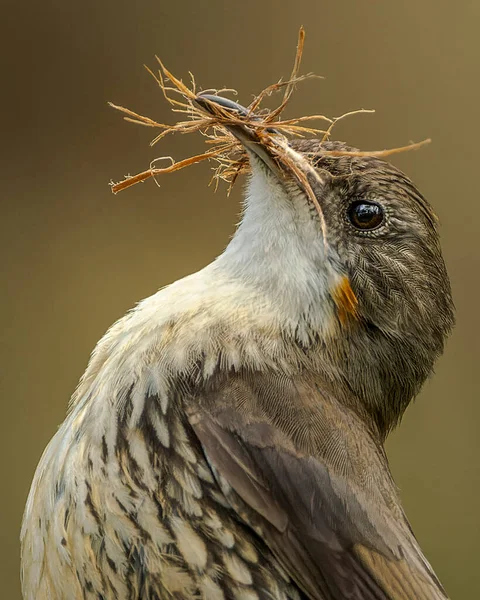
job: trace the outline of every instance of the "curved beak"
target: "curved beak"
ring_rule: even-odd
[[[214,95],[208,94],[199,94],[194,101],[203,109],[213,115],[218,115],[220,108],[220,114],[225,111],[232,112],[241,117],[245,118],[246,124],[236,122],[231,124],[227,122],[222,125],[231,132],[244,147],[247,151],[259,158],[271,172],[281,179],[285,179],[285,171],[276,155],[269,147],[274,139],[272,137],[280,134],[275,128],[265,128],[265,133],[268,138],[268,145],[261,137],[258,131],[248,126],[247,121],[261,120],[257,117],[253,116],[245,107],[229,99]]]
[[[312,185],[317,188],[324,185],[324,181],[305,157],[300,153],[291,148],[286,139],[275,128],[256,129],[248,124],[261,119],[252,115],[249,110],[232,100],[209,94],[199,94],[194,101],[204,110],[215,116],[228,116],[228,112],[236,113],[236,119],[222,121],[222,125],[241,143],[250,155],[258,158],[265,166],[269,172],[275,176],[284,187],[287,182],[293,180],[304,193],[316,209],[320,222],[324,241],[326,245],[326,226],[323,211],[315,195]]]

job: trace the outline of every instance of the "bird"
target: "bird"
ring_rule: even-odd
[[[225,126],[244,148],[250,167],[240,224],[224,251],[209,265],[146,298],[111,327],[97,346],[74,394],[66,417],[44,452],[32,482],[21,529],[21,579],[24,600],[174,600],[440,600],[448,597],[420,548],[404,512],[383,443],[429,375],[454,323],[453,300],[440,244],[437,219],[429,203],[405,174],[383,159],[361,153],[342,142],[316,139],[287,139],[272,128],[268,133],[289,160],[283,162],[250,126],[237,122]],[[246,115],[244,107],[214,95],[196,101],[207,109],[213,104]]]

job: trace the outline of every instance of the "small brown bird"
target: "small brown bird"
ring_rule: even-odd
[[[294,600],[429,600],[447,597],[421,551],[404,514],[385,456],[384,441],[428,376],[454,320],[449,282],[441,253],[435,218],[429,205],[411,181],[397,169],[379,158],[332,153],[352,150],[340,142],[287,141],[280,135],[276,143],[313,190],[320,212],[293,173],[249,127],[236,124],[229,128],[247,150],[251,171],[242,221],[224,253],[206,268],[157,292],[116,323],[99,343],[73,399],[69,414],[45,451],[32,484],[22,528],[22,581],[25,600],[117,599]],[[208,100],[241,112],[242,108],[212,97]]]

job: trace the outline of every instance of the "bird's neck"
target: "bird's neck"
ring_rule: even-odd
[[[269,313],[272,309],[277,316],[280,325],[288,330],[303,328],[307,322],[309,328],[315,330],[316,336],[326,337],[332,328],[334,315],[330,290],[339,276],[330,265],[325,254],[324,242],[319,233],[318,224],[312,216],[312,207],[300,196],[292,202],[291,192],[288,196],[280,184],[275,185],[264,177],[251,177],[246,195],[242,220],[225,252],[211,266],[219,281],[236,280],[245,290],[245,301],[249,302],[252,310],[259,310],[262,304],[267,304]]]

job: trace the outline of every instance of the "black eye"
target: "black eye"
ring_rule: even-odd
[[[382,207],[378,204],[372,202],[362,201],[354,201],[349,207],[347,213],[348,219],[354,227],[360,230],[373,230],[380,226],[384,219],[384,212]]]

